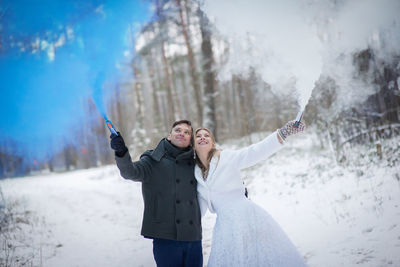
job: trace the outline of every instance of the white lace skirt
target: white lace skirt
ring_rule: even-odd
[[[280,227],[266,211],[249,200],[245,198],[241,198],[226,204],[226,202],[216,209],[217,215],[216,223],[213,232],[213,237],[210,256],[208,263],[208,267],[237,266],[242,266],[251,267],[255,266],[272,267],[289,267],[306,266],[302,257],[289,239]]]

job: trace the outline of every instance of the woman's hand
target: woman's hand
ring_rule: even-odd
[[[301,122],[299,123],[298,127],[295,127],[294,125],[295,121],[290,121],[286,123],[282,128],[278,129],[278,137],[279,141],[281,138],[284,142],[288,136],[299,133],[304,131],[306,127],[305,123]]]

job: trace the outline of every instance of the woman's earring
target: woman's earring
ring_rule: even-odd
[[[196,159],[196,152],[194,150],[193,158]]]

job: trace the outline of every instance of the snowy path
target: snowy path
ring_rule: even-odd
[[[63,174],[3,181],[1,185],[5,194],[12,198],[22,198],[28,210],[33,210],[40,216],[44,217],[46,223],[45,227],[52,232],[51,241],[57,248],[54,256],[44,260],[43,266],[69,267],[76,266],[153,266],[151,247],[151,240],[143,239],[140,235],[140,229],[143,207],[141,196],[140,184],[133,183],[120,179],[115,166],[110,166],[103,168],[79,171]],[[53,254],[50,246],[49,249],[44,255]]]
[[[250,198],[259,205],[263,207],[276,219],[305,257],[310,266],[334,267],[339,266],[400,266],[400,184],[398,180],[399,168],[365,166],[358,171],[345,169],[334,164],[328,152],[315,149],[309,137],[302,147],[299,142],[289,143],[286,148],[267,161],[243,172],[245,182],[249,189]],[[151,241],[140,236],[140,229],[143,207],[140,184],[124,180],[119,175],[116,166],[107,166],[100,168],[16,179],[8,179],[0,181],[0,185],[7,200],[19,200],[22,205],[45,223],[36,225],[32,231],[26,231],[26,236],[31,235],[36,247],[41,247],[40,258],[34,259],[37,266],[65,267],[154,266]],[[203,247],[206,262],[210,249],[212,226],[216,217],[209,213],[203,219]]]

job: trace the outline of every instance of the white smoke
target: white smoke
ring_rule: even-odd
[[[220,74],[220,79],[229,78],[231,73],[246,73],[251,65],[261,73],[264,80],[269,83],[276,92],[292,90],[298,95],[300,110],[304,109],[310,97],[315,84],[321,75],[332,76],[338,84],[343,98],[343,105],[349,105],[353,100],[347,92],[353,88],[358,88],[354,93],[354,101],[360,101],[375,91],[374,87],[366,81],[362,86],[362,93],[360,93],[360,81],[354,80],[354,70],[352,60],[353,53],[364,49],[371,48],[376,52],[375,56],[387,61],[394,54],[399,55],[400,39],[400,0],[286,0],[282,1],[264,0],[205,0],[204,5],[205,11],[222,34],[227,37],[230,45],[230,59]]]

